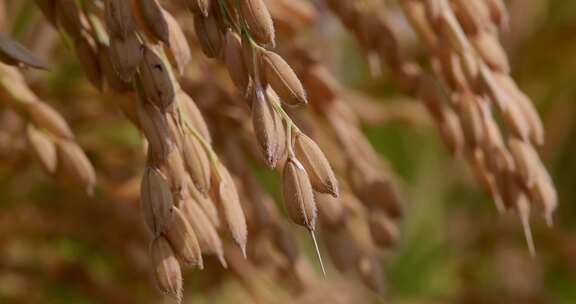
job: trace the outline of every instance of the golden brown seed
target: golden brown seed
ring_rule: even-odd
[[[67,177],[72,181],[81,185],[88,194],[92,196],[96,182],[96,175],[93,167],[83,150],[76,144],[67,140],[63,139],[57,141],[58,155],[58,164],[57,171]]]
[[[240,248],[246,257],[247,229],[245,216],[241,206],[238,192],[236,186],[232,177],[226,168],[222,165],[218,165],[217,170],[217,178],[218,180],[215,185],[217,185],[217,201],[227,224],[228,229],[233,239]]]
[[[283,103],[294,106],[308,103],[307,102],[306,94],[299,79],[292,69],[281,56],[273,52],[265,50],[260,51],[261,59],[262,71],[266,81],[274,90],[278,95]]]
[[[111,89],[118,92],[126,92],[132,90],[132,87],[130,83],[123,80],[119,77],[111,61],[110,56],[110,52],[108,48],[100,45],[98,52],[99,60],[103,76]]]
[[[32,152],[39,161],[48,174],[54,174],[56,169],[57,163],[57,156],[55,143],[45,134],[31,125],[27,125],[27,139],[31,148]]]
[[[355,195],[361,200],[363,204],[370,208],[384,210],[391,218],[396,218],[401,217],[403,213],[402,198],[397,187],[391,178],[376,170],[367,163],[364,162],[359,164],[349,166],[349,170],[348,175],[351,187]]]
[[[273,117],[274,121],[274,128],[275,136],[277,139],[278,145],[276,154],[278,159],[276,164],[284,159],[286,150],[287,142],[286,136],[287,136],[282,117],[278,112],[274,111]],[[278,96],[270,86],[266,90],[266,96],[269,103],[273,103],[279,107],[282,105]]]
[[[142,179],[141,188],[141,206],[147,226],[154,235],[160,234],[172,220],[173,197],[167,177],[157,168],[147,165],[145,168]]]
[[[187,180],[188,184],[187,188],[189,192],[191,199],[195,201],[202,209],[208,218],[215,228],[220,228],[220,220],[218,211],[215,204],[210,197],[198,191],[198,190],[194,185],[190,177]]]
[[[369,226],[371,235],[375,243],[382,248],[390,248],[396,245],[399,239],[400,235],[399,230],[397,226],[385,213],[381,212],[371,212],[369,215]]]
[[[142,46],[135,33],[132,34],[128,35],[126,39],[121,39],[112,37],[110,41],[109,54],[110,60],[119,78],[127,82],[131,81],[133,76],[136,72],[139,65],[143,57],[143,51]]]
[[[335,266],[339,271],[344,272],[354,271],[359,259],[362,254],[359,247],[356,243],[355,240],[350,238],[346,229],[340,229],[336,230],[327,230],[323,235],[324,242],[327,250]]]
[[[174,298],[180,304],[182,297],[182,275],[179,263],[169,243],[165,238],[160,236],[153,240],[150,248],[155,278],[159,289],[164,293]]]
[[[338,197],[339,191],[338,183],[334,173],[326,157],[317,144],[310,138],[302,133],[296,135],[294,145],[296,156],[301,162],[307,172],[314,190],[323,193],[330,194],[335,197]]]
[[[289,216],[297,224],[307,227],[309,231],[314,231],[317,215],[317,211],[312,188],[308,175],[300,162],[293,158],[289,158],[285,165],[282,178],[282,185],[283,201]]]
[[[345,212],[344,207],[340,200],[331,196],[331,195],[319,193],[315,193],[315,197],[319,214],[320,222],[323,226],[331,228],[336,228],[344,224],[346,217],[347,213]]]
[[[229,29],[225,35],[224,56],[224,60],[230,76],[232,80],[238,89],[243,93],[245,92],[248,85],[249,80],[249,76],[242,53],[242,42],[239,35]]]
[[[274,47],[275,43],[275,34],[273,22],[269,12],[263,0],[244,0],[240,2],[241,12],[245,19],[250,29],[250,33],[258,43]]]
[[[169,153],[172,148],[172,144],[171,133],[168,127],[168,123],[165,116],[155,107],[153,105],[139,101],[137,107],[137,115],[140,126],[144,134],[150,145],[149,148],[151,152],[151,157],[156,160],[161,161],[165,160],[168,156]]]
[[[190,266],[203,268],[203,262],[201,252],[196,235],[193,229],[186,219],[183,213],[178,208],[174,207],[172,211],[173,215],[169,224],[168,224],[164,234],[177,256],[185,263]]]
[[[482,121],[482,115],[478,107],[478,104],[476,100],[476,96],[467,93],[457,97],[458,99],[458,107],[460,119],[461,126],[465,136],[464,136],[466,140],[470,146],[476,146],[480,144],[483,140],[483,135],[484,127]]]
[[[24,64],[31,67],[47,70],[48,68],[47,64],[38,58],[26,48],[17,42],[13,40],[2,34],[0,34],[0,61],[10,65]]]
[[[184,74],[185,67],[190,63],[191,57],[191,51],[186,38],[182,29],[178,23],[171,14],[164,10],[163,11],[164,17],[168,25],[169,29],[169,45],[164,46],[168,56],[168,57],[171,62],[177,69],[180,75]]]
[[[87,40],[92,38],[90,37],[87,38],[83,36],[84,37],[79,37],[74,40],[75,48],[79,61],[87,76],[90,81],[100,92],[103,88],[103,77],[99,60],[98,56],[95,49],[94,42]]]
[[[455,157],[460,156],[462,152],[464,147],[464,137],[461,124],[455,112],[448,107],[444,107],[443,118],[439,126],[442,138],[445,144],[448,148],[452,156]]]
[[[139,12],[143,22],[154,38],[163,42],[166,44],[170,44],[169,35],[169,30],[168,25],[166,21],[162,12],[162,9],[157,0],[138,0],[139,8]]]
[[[105,0],[105,20],[108,31],[111,36],[115,36],[125,40],[135,29],[135,26],[132,14],[132,10],[131,8],[130,1],[122,0]]]
[[[293,233],[290,230],[286,221],[279,221],[271,227],[273,235],[273,242],[278,251],[284,255],[291,265],[295,264],[299,257],[298,245]]]
[[[537,163],[534,162],[539,160],[536,153],[531,145],[512,137],[508,141],[508,145],[516,165],[516,171],[520,176],[527,187],[532,187],[535,181],[538,177],[538,170]]]
[[[554,186],[554,183],[548,172],[542,163],[540,165],[540,171],[536,180],[535,186],[531,189],[532,191],[532,195],[536,204],[542,209],[544,217],[548,225],[552,227],[553,221],[553,215],[558,206],[558,195]]]
[[[302,79],[308,90],[308,97],[313,105],[334,100],[338,96],[341,91],[341,87],[333,75],[324,66],[317,64],[307,70]]]
[[[210,189],[211,185],[211,163],[206,151],[200,142],[193,134],[188,133],[184,135],[182,145],[183,143],[182,152],[186,168],[196,188],[204,195],[206,195]]]
[[[506,74],[510,73],[510,67],[506,53],[502,46],[499,42],[497,37],[493,34],[489,32],[482,31],[472,39],[472,43],[473,42],[480,55],[486,64],[492,69],[499,72]]]
[[[277,162],[279,158],[279,148],[280,146],[279,139],[276,132],[276,125],[277,121],[274,116],[278,115],[272,107],[264,94],[265,94],[260,87],[256,87],[252,103],[252,121],[255,134],[266,163],[271,168],[275,168]]]
[[[187,6],[191,9],[194,14],[200,14],[204,16],[205,17],[207,17],[209,13],[211,2],[211,0],[186,0]]]
[[[187,185],[188,174],[186,171],[184,163],[179,149],[172,149],[169,154],[165,162],[162,167],[163,170],[169,178],[171,189],[175,198],[179,198],[183,196],[183,192]]]
[[[373,291],[379,295],[384,295],[385,291],[385,280],[383,270],[384,268],[381,263],[380,260],[375,257],[370,258],[368,257],[363,257],[357,265],[360,276],[363,282]]]
[[[223,38],[218,25],[217,21],[214,14],[210,14],[206,17],[199,15],[194,15],[194,25],[197,36],[202,50],[205,55],[210,58],[216,58],[221,56],[223,47]]]
[[[169,67],[166,66],[163,61],[152,49],[145,47],[143,54],[143,59],[140,64],[139,68],[142,85],[146,98],[162,110],[165,111],[172,105],[175,100],[175,88],[170,74]]]
[[[182,111],[183,120],[188,122],[203,138],[205,140],[209,143],[211,142],[211,138],[209,130],[206,122],[200,110],[193,99],[187,94],[182,90],[177,90],[177,101]]]
[[[26,104],[26,108],[31,116],[34,122],[38,127],[46,129],[49,132],[59,137],[73,140],[74,136],[70,128],[66,122],[59,113],[55,111],[52,107],[45,103],[39,102],[34,102]]]
[[[182,202],[181,208],[187,220],[191,225],[197,237],[202,253],[207,254],[213,254],[217,256],[224,267],[226,267],[226,261],[224,260],[223,245],[221,240],[216,230],[200,206],[192,199],[187,199]]]

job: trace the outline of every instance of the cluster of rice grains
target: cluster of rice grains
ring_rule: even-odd
[[[214,256],[237,277],[256,302],[269,303],[276,300],[267,288],[269,275],[295,289],[303,303],[328,301],[330,293],[354,299],[358,291],[316,281],[312,268],[298,251],[296,238],[248,164],[252,158],[279,172],[285,211],[291,220],[309,230],[319,259],[321,254],[316,241],[317,221],[322,231],[322,240],[334,266],[343,273],[356,273],[370,289],[382,293],[384,281],[381,257],[396,245],[399,239],[398,221],[403,217],[403,199],[394,175],[361,132],[361,120],[343,99],[345,90],[309,48],[291,48],[283,58],[275,48],[278,34],[294,40],[302,28],[319,19],[314,5],[302,0],[188,0],[170,1],[148,0],[35,0],[49,22],[66,37],[91,83],[99,90],[110,89],[122,97],[117,105],[146,138],[146,162],[141,183],[141,210],[150,235],[152,268],[160,290],[181,302],[183,285],[181,265],[203,268],[206,256]],[[463,155],[501,210],[513,209],[521,216],[533,252],[528,221],[531,207],[540,207],[550,223],[556,202],[555,189],[533,146],[543,144],[543,126],[530,100],[520,91],[510,76],[507,58],[498,41],[498,30],[506,24],[506,9],[499,0],[408,0],[398,1],[425,48],[433,71],[430,75],[404,50],[380,0],[349,1],[324,0],[328,7],[356,36],[371,65],[386,63],[403,92],[424,102],[453,156]],[[91,192],[95,182],[95,173],[64,120],[30,91],[14,65],[44,66],[27,52],[1,41],[0,89],[29,124],[27,135],[32,147],[49,173],[63,171]],[[194,54],[201,52],[221,64],[210,63],[210,68],[225,67],[232,84],[207,74],[193,81],[187,70]],[[211,92],[203,95],[201,108],[189,94],[203,88]],[[188,44],[191,29],[195,30],[197,44]],[[312,111],[304,112],[294,108],[310,103]]]
[[[41,100],[28,86],[18,67],[27,67],[43,69],[47,69],[47,65],[37,58],[19,43],[7,37],[0,36],[0,96],[5,105],[14,111],[18,117],[25,125],[25,135],[32,154],[40,163],[42,167],[47,173],[65,181],[77,183],[89,194],[93,192],[96,180],[95,171],[84,152],[77,144],[71,129],[61,115],[49,105]]]
[[[363,4],[345,1],[329,0],[329,7],[356,36],[368,57],[376,58],[386,64],[404,92],[421,100],[435,121],[443,139],[453,156],[463,156],[469,164],[479,182],[492,197],[499,211],[514,210],[521,218],[530,251],[534,255],[534,247],[529,226],[529,218],[532,209],[541,210],[548,224],[552,225],[552,217],[557,204],[557,197],[553,183],[539,157],[535,147],[544,144],[544,132],[542,123],[531,101],[518,87],[510,75],[510,68],[507,56],[498,39],[499,31],[507,26],[508,18],[505,4],[500,0],[401,0],[400,4],[410,24],[417,34],[427,53],[433,75],[428,75],[402,48],[398,35],[391,26],[384,5],[375,1],[367,1]]]

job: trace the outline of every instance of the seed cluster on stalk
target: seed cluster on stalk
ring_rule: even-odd
[[[426,50],[432,69],[432,75],[428,75],[413,59],[407,57],[394,30],[386,17],[386,9],[382,4],[365,5],[349,2],[329,0],[329,7],[355,35],[364,50],[387,64],[394,76],[406,93],[422,100],[437,125],[443,139],[453,156],[463,156],[470,166],[480,184],[493,199],[499,211],[514,210],[521,218],[530,252],[534,255],[534,247],[529,226],[529,218],[532,209],[540,210],[550,225],[557,205],[557,195],[552,181],[537,152],[537,147],[544,143],[544,133],[542,123],[532,102],[520,89],[510,75],[510,68],[507,56],[498,38],[500,29],[507,26],[508,18],[505,4],[500,0],[467,1],[427,0],[404,0],[400,2],[407,19],[415,30]],[[497,123],[500,117],[503,124]]]
[[[46,18],[75,55],[90,83],[99,91],[110,91],[118,108],[143,136],[145,158],[139,191],[141,217],[148,233],[151,269],[159,289],[179,303],[183,300],[183,267],[205,268],[212,264],[210,255],[239,280],[256,303],[275,303],[267,282],[271,276],[302,297],[324,286],[300,250],[297,240],[281,209],[292,222],[306,229],[312,238],[322,272],[326,272],[316,235],[337,271],[356,274],[368,289],[380,294],[385,293],[384,258],[400,243],[400,222],[409,211],[399,179],[362,133],[364,119],[356,109],[358,101],[327,67],[314,45],[296,39],[302,31],[324,21],[325,9],[333,13],[356,38],[374,77],[387,68],[404,94],[422,101],[451,154],[467,161],[481,186],[491,195],[500,211],[512,210],[520,214],[530,249],[534,253],[529,226],[529,214],[538,207],[550,223],[558,200],[553,183],[536,150],[544,141],[544,129],[533,104],[510,76],[510,63],[497,35],[507,24],[507,12],[502,0],[402,0],[397,3],[417,35],[431,67],[429,71],[406,50],[385,4],[378,0],[351,1],[325,0],[318,7],[304,0],[34,0]],[[18,67],[50,68],[13,39],[0,35],[0,98],[24,120],[29,149],[48,173],[77,183],[90,194],[95,189],[96,173],[65,120],[30,89]],[[279,174],[283,208],[277,206],[252,167],[261,165]],[[335,295],[354,293],[341,289]],[[230,77],[217,77],[222,70]],[[212,60],[203,61],[199,53]],[[311,111],[301,110],[307,104]]]
[[[94,192],[96,180],[96,174],[92,165],[85,153],[76,142],[75,137],[69,125],[55,109],[43,101],[30,89],[18,67],[28,67],[48,70],[49,66],[19,43],[8,37],[0,36],[0,94],[9,108],[14,110],[25,123],[25,134],[31,153],[40,163],[42,167],[48,174],[56,176],[65,182],[71,182],[80,185],[89,195]]]

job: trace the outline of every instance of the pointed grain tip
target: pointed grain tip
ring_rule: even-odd
[[[245,260],[246,258],[247,260],[247,252],[246,247],[247,246],[243,245],[241,247],[242,254]]]
[[[223,254],[218,254],[218,258],[220,262],[223,267],[223,268],[227,269],[228,267],[228,265]]]
[[[553,214],[551,213],[549,213],[545,215],[545,219],[546,223],[549,228],[553,228],[554,224]]]

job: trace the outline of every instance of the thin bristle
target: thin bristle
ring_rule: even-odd
[[[314,230],[309,230],[315,249],[316,254],[319,261],[324,278],[326,278],[326,273],[319,247],[317,242]]]
[[[528,216],[520,215],[520,217],[523,228],[525,238],[528,248],[531,257],[535,257],[536,255],[535,245],[534,242],[530,224]]]

